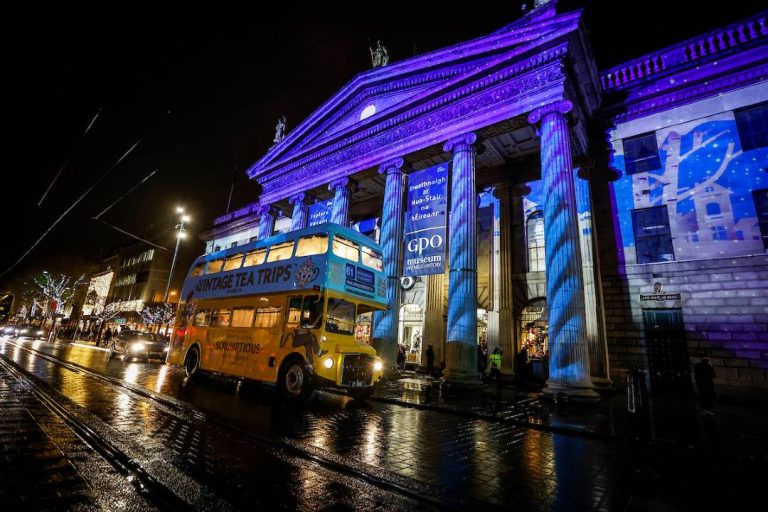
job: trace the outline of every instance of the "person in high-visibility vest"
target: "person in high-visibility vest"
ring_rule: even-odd
[[[490,379],[496,378],[497,384],[501,384],[501,374],[502,356],[502,352],[500,348],[496,347],[490,356]]]

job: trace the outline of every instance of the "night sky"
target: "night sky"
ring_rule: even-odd
[[[270,147],[277,118],[285,113],[290,130],[358,73],[370,68],[369,44],[380,38],[395,61],[486,34],[519,17],[521,2],[477,0],[457,8],[445,2],[361,2],[349,4],[274,2],[270,9],[190,8],[172,12],[113,6],[109,10],[74,12],[44,8],[6,13],[3,33],[6,135],[2,211],[4,242],[0,257],[0,273],[5,272],[81,193],[103,174],[138,139],[141,143],[20,265],[0,279],[0,289],[10,280],[34,269],[69,270],[82,259],[98,260],[100,252],[130,239],[91,219],[155,168],[158,173],[102,217],[109,222],[165,246],[172,246],[176,205],[184,205],[192,216],[191,237],[183,246],[182,269],[205,248],[196,234],[211,227],[212,218],[225,212],[233,174],[237,181],[231,207],[235,208],[256,199],[254,186],[246,181],[244,171]],[[754,2],[731,2],[707,13],[702,2],[606,2],[560,2],[561,6],[584,5],[593,48],[601,69],[757,12]],[[35,206],[98,109],[102,112],[41,207]]]

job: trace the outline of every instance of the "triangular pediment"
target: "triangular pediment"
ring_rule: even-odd
[[[578,12],[543,17],[527,16],[490,35],[430,53],[414,57],[361,73],[294,129],[279,143],[275,145],[246,172],[253,178],[290,164],[307,155],[331,151],[330,147],[342,140],[364,137],[367,130],[384,125],[395,116],[411,109],[415,111],[426,101],[445,94],[455,88],[476,82],[480,88],[488,75],[527,60],[535,64],[534,56],[538,49],[577,29],[580,17]]]

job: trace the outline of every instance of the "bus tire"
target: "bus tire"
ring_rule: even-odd
[[[313,393],[313,386],[311,380],[311,376],[304,361],[299,357],[291,357],[284,362],[279,373],[278,382],[278,387],[281,398],[288,401],[296,402],[306,400]]]
[[[185,371],[187,376],[191,379],[196,379],[201,377],[202,373],[200,369],[200,352],[198,346],[193,346],[187,353],[185,358],[184,365]]]

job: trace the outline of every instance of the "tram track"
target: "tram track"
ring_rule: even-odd
[[[480,508],[494,510],[494,505],[455,494],[448,489],[420,481],[382,469],[355,461],[353,468],[345,457],[289,438],[277,438],[260,434],[234,423],[231,419],[209,411],[203,411],[188,403],[92,370],[81,365],[67,361],[37,349],[6,340],[8,344],[84,377],[115,387],[131,395],[171,410],[180,419],[187,422],[201,422],[234,432],[267,447],[321,466],[336,473],[360,480],[386,491],[396,493],[443,510],[462,510]],[[51,387],[47,383],[23,370],[13,361],[2,361],[8,357],[0,354],[0,362],[16,367],[16,373],[23,372],[25,378],[37,390]],[[149,474],[136,468],[136,481],[148,489],[156,489],[152,480],[143,481],[139,477],[145,475],[151,478]],[[158,503],[163,504],[164,491],[156,488]],[[86,425],[82,425],[84,432],[93,431]],[[56,404],[55,400],[48,396],[47,401]],[[57,409],[67,410],[59,405]],[[41,392],[45,397],[49,394]]]

